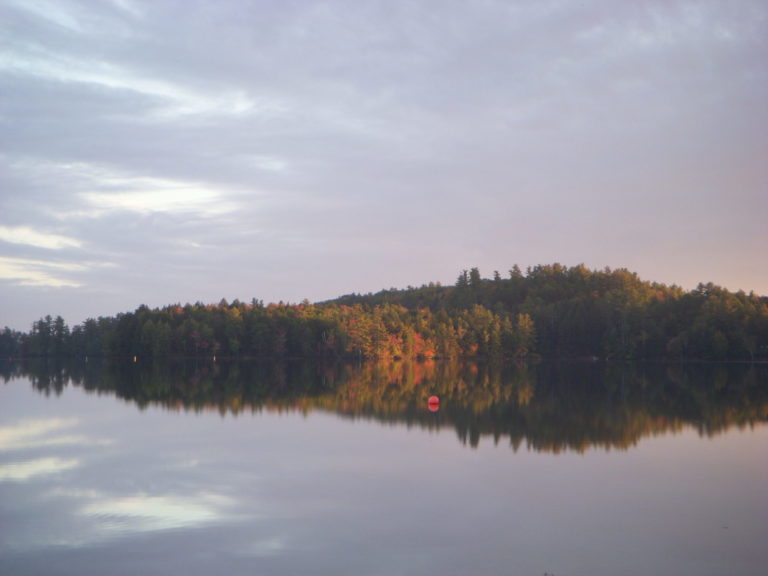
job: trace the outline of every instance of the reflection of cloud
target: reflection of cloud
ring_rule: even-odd
[[[188,469],[197,468],[200,464],[200,460],[196,459],[188,459],[179,462],[176,464],[176,468],[181,469]]]
[[[249,546],[248,546],[242,550],[242,554],[249,556],[265,556],[277,553],[285,548],[285,542],[278,538],[271,538],[260,541],[258,540],[252,541]]]
[[[74,427],[80,422],[75,418],[64,419],[60,418],[52,418],[41,420],[27,420],[21,421],[11,426],[0,427],[0,451],[8,451],[55,445],[84,443],[85,438],[71,435],[63,436],[59,434],[61,430]],[[51,437],[52,432],[57,434]]]
[[[0,465],[0,481],[25,481],[34,477],[47,475],[56,473],[73,468],[79,465],[79,460],[75,459],[65,459],[54,457],[47,457],[15,463]]]
[[[0,452],[8,452],[41,447],[80,444],[86,443],[87,439],[81,436],[69,434],[63,436],[61,432],[77,425],[80,420],[73,418],[68,419],[53,418],[49,419],[19,421],[15,425],[0,427]],[[0,481],[25,481],[38,476],[53,474],[76,467],[81,463],[78,459],[65,459],[57,457],[44,457],[19,461],[0,465]]]
[[[35,549],[49,546],[80,547],[88,546],[135,533],[143,533],[185,528],[190,529],[221,522],[245,520],[255,518],[251,514],[235,509],[236,500],[223,495],[204,491],[184,495],[176,494],[153,495],[144,493],[121,494],[104,492],[96,488],[52,484],[50,489],[37,495],[35,503],[40,514],[45,514],[44,509],[66,510],[66,517],[54,513],[43,529],[25,535],[23,530],[15,532],[4,542],[0,542],[0,556],[4,545],[24,549]],[[262,542],[254,541],[248,550],[240,550],[244,554],[265,555],[281,548],[281,543],[273,539]],[[81,483],[87,480],[81,471]]]
[[[47,495],[57,497],[64,497],[78,499],[86,498],[87,499],[93,499],[100,498],[101,494],[97,491],[93,489],[69,488],[58,487],[48,492]]]
[[[195,526],[220,520],[225,516],[225,509],[233,505],[233,501],[226,496],[210,493],[203,493],[192,496],[163,496],[137,495],[112,497],[102,496],[80,509],[82,514],[91,517],[105,530],[123,532],[143,532]]]

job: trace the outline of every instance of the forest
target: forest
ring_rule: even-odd
[[[726,290],[709,282],[692,290],[641,280],[637,274],[624,269],[591,270],[583,265],[571,267],[555,264],[530,267],[524,273],[516,264],[504,277],[498,272],[485,279],[477,268],[462,271],[452,287],[435,283],[362,295],[353,293],[327,302],[288,304],[221,300],[218,304],[172,304],[158,309],[145,306],[111,317],[91,318],[71,328],[61,316],[47,316],[34,322],[28,334],[6,328],[0,334],[0,357],[116,357],[140,359],[175,357],[358,359],[503,358],[581,358],[615,360],[718,361],[752,361],[768,359],[768,297]]]

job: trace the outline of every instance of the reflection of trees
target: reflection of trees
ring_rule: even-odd
[[[35,388],[45,393],[61,393],[68,383],[99,393],[108,392],[144,407],[157,404],[171,410],[216,410],[223,415],[259,411],[329,411],[351,419],[367,419],[435,429],[453,428],[462,442],[475,447],[483,435],[497,442],[507,439],[516,451],[522,445],[537,451],[560,452],[566,450],[582,451],[594,447],[626,449],[646,436],[678,431],[690,425],[708,437],[734,426],[745,427],[768,421],[768,365],[641,365],[586,363],[520,363],[400,362],[325,365],[301,362],[271,363],[249,362],[233,363],[75,364],[69,366],[42,362],[3,367],[5,379],[26,374]],[[435,393],[441,398],[441,409],[436,415],[427,411],[427,398]]]

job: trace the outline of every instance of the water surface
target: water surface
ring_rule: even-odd
[[[759,575],[768,563],[768,399],[764,373],[754,368],[629,370],[594,366],[448,366],[435,364],[321,368],[302,366],[55,367],[6,368],[6,384],[0,384],[0,574],[521,574],[558,576],[636,574]],[[425,399],[434,392],[441,396],[440,412],[430,412]]]

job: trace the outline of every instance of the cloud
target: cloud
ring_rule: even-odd
[[[0,241],[4,241],[16,244],[24,244],[32,246],[54,250],[66,248],[79,248],[83,245],[79,240],[65,236],[49,233],[39,231],[32,228],[23,226],[17,227],[0,226]]]
[[[82,264],[69,262],[58,262],[21,258],[0,256],[0,280],[8,280],[15,284],[26,286],[52,287],[56,288],[65,287],[80,287],[83,283],[64,277],[67,273],[87,271],[88,267]]]
[[[233,203],[224,199],[220,193],[197,184],[154,178],[111,178],[98,181],[98,186],[104,188],[116,187],[124,189],[122,191],[100,192],[83,192],[79,195],[91,206],[90,214],[86,211],[87,215],[98,217],[109,211],[121,210],[141,213],[164,212],[199,212],[209,215],[226,213],[235,209]]]
[[[73,14],[72,10],[75,6],[70,3],[61,2],[46,0],[10,0],[9,4],[17,9],[25,11],[35,17],[64,28],[74,32],[81,32],[82,28],[79,23],[76,14]]]
[[[227,195],[228,190],[223,186],[217,189],[206,183],[128,174],[95,165],[84,164],[67,167],[76,171],[82,180],[79,191],[74,191],[88,205],[91,216],[100,216],[107,212],[120,210],[142,213],[164,212],[197,213],[209,216],[218,215],[233,211],[238,207]]]
[[[699,273],[722,270],[721,284],[733,277],[726,256],[716,256],[703,271],[694,252],[698,237],[715,234],[723,254],[738,253],[752,263],[748,290],[768,291],[768,278],[759,263],[766,242],[760,215],[768,210],[764,161],[768,148],[768,77],[764,66],[768,45],[768,9],[763,2],[723,3],[655,2],[610,5],[599,2],[444,2],[437,11],[428,3],[364,3],[340,0],[322,3],[267,3],[256,10],[251,2],[203,3],[116,1],[99,3],[38,1],[0,4],[0,207],[5,233],[27,229],[49,237],[26,244],[7,244],[0,277],[45,287],[78,283],[113,300],[113,309],[155,298],[207,298],[322,299],[344,293],[437,280],[449,283],[462,268],[497,269],[552,261],[628,267],[651,279],[688,285]],[[84,263],[114,262],[108,270]],[[85,269],[56,267],[70,262]]]
[[[178,116],[214,114],[218,116],[232,115],[239,116],[255,112],[276,114],[280,112],[280,103],[259,102],[241,90],[213,90],[205,92],[167,81],[146,76],[109,62],[79,59],[44,51],[37,48],[30,54],[7,52],[0,55],[0,71],[16,74],[29,75],[55,81],[88,84],[107,89],[133,92],[155,101],[153,115],[160,119],[167,119]]]
[[[143,214],[159,212],[195,213],[208,216],[221,215],[238,209],[234,198],[241,193],[230,186],[212,184],[198,181],[156,177],[117,169],[101,164],[81,162],[36,162],[26,159],[13,163],[8,169],[18,173],[25,170],[34,172],[41,185],[53,189],[66,189],[67,203],[40,208],[48,211],[53,220],[57,221],[99,218],[114,212],[133,212]],[[48,248],[83,247],[82,241],[62,236],[37,232],[28,227],[4,227],[0,228],[0,240]],[[279,159],[258,157],[253,160],[273,170],[283,169]]]

